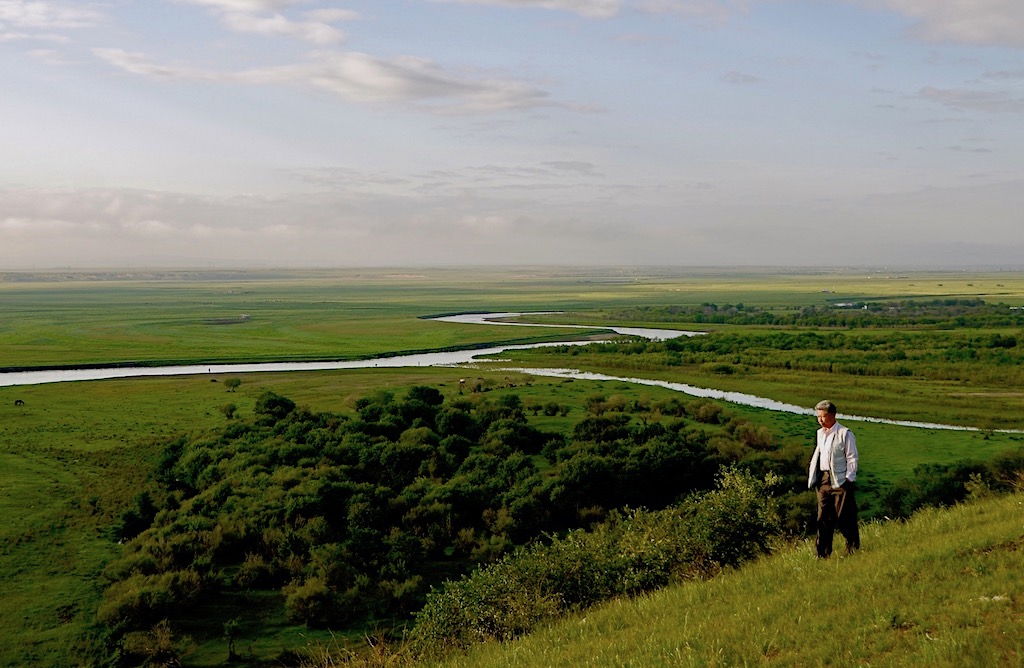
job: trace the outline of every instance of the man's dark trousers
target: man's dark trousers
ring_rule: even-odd
[[[847,555],[860,548],[859,530],[857,520],[857,508],[853,482],[847,482],[845,487],[832,487],[829,471],[822,474],[822,481],[817,491],[818,506],[816,547],[818,556],[823,558],[831,555],[832,551],[834,530],[838,529],[845,539]]]

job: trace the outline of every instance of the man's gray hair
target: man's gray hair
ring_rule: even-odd
[[[825,411],[831,415],[835,415],[837,411],[835,404],[828,400],[821,400],[815,407],[815,411]]]

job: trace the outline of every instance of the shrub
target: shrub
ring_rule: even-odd
[[[767,474],[762,484],[748,474],[735,469],[727,469],[720,475],[718,489],[691,497],[683,505],[686,518],[685,557],[693,575],[709,575],[726,566],[733,566],[768,551],[769,538],[781,532],[781,521],[776,500],[770,491],[781,483],[781,478],[771,473]]]
[[[133,574],[124,580],[114,583],[104,594],[104,600],[97,612],[99,620],[110,625],[125,625],[139,627],[157,621],[163,617],[178,604],[194,600],[202,593],[201,579],[193,569],[155,575]]]
[[[705,424],[716,424],[720,423],[723,411],[722,407],[715,403],[708,401],[706,402],[699,402],[694,412],[694,419]]]
[[[259,397],[255,405],[254,410],[259,422],[265,424],[272,424],[283,419],[295,409],[295,403],[291,400],[285,397],[279,395],[271,391],[265,391]]]
[[[657,512],[635,511],[624,517],[614,514],[612,519],[590,531],[576,530],[547,544],[536,544],[516,552],[461,579],[431,590],[411,632],[411,641],[422,653],[435,654],[487,640],[507,640],[526,632],[546,619],[620,595],[632,595],[662,587],[674,579],[709,575],[767,551],[770,537],[780,532],[781,521],[770,493],[780,480],[770,473],[762,482],[739,470],[728,470],[720,476],[718,489],[690,498],[679,507]]]
[[[293,582],[283,589],[286,611],[290,620],[303,623],[312,626],[321,625],[330,618],[333,601],[332,593],[325,579],[321,577],[312,577],[302,582]]]

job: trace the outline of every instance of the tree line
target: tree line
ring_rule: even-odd
[[[1024,332],[972,330],[899,330],[880,332],[857,330],[786,329],[778,330],[717,331],[700,336],[683,337],[662,341],[635,340],[610,342],[597,346],[560,346],[530,351],[534,355],[596,356],[599,365],[634,369],[653,370],[687,366],[700,366],[708,372],[727,375],[754,368],[861,376],[910,377],[943,381],[950,380],[1006,386],[1018,385],[1024,381]]]
[[[854,328],[904,327],[923,328],[991,328],[1024,327],[1024,310],[1002,303],[991,304],[979,298],[962,299],[954,298],[923,300],[854,299],[830,298],[825,305],[811,305],[801,308],[769,308],[750,305],[706,302],[696,305],[644,306],[610,310],[597,315],[611,322],[639,322],[787,326]]]

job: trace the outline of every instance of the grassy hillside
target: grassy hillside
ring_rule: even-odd
[[[835,665],[886,666],[1020,666],[1024,657],[1024,571],[1020,567],[1024,549],[1024,494],[982,499],[949,509],[923,511],[905,523],[872,523],[862,527],[863,550],[852,557],[816,560],[812,545],[805,542],[710,581],[686,583],[635,600],[620,600],[552,625],[512,644],[483,646],[439,665],[449,668],[490,668],[510,666],[812,666]]]

